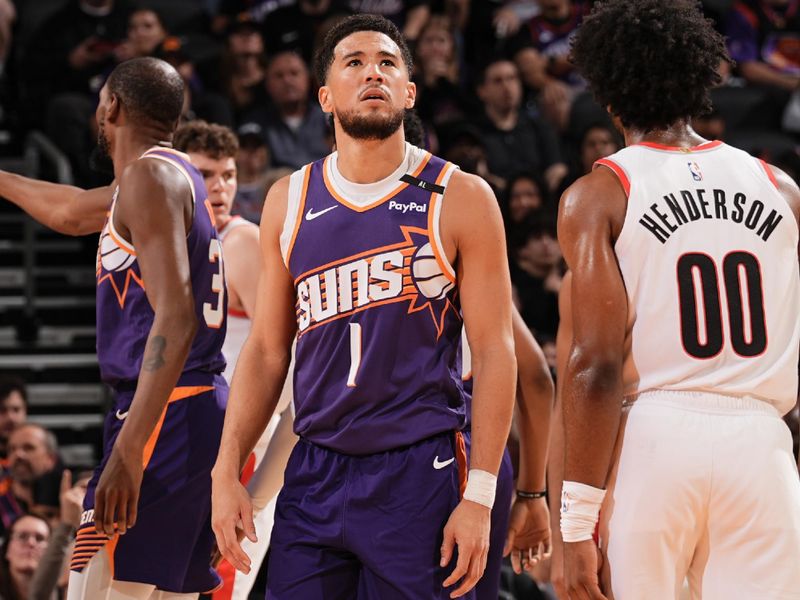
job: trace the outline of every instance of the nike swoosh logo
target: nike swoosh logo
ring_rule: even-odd
[[[454,462],[455,458],[454,457],[449,459],[445,461],[439,461],[439,458],[437,454],[433,462],[433,468],[439,470],[447,466],[453,462]]]
[[[124,413],[117,409],[116,414],[116,418],[119,420],[124,420],[128,415],[129,411],[125,411]]]
[[[311,207],[306,214],[305,219],[309,221],[313,220],[336,208],[339,205],[335,205],[314,213]]]

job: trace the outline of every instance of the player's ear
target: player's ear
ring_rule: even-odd
[[[412,109],[415,105],[417,91],[416,84],[410,81],[407,85],[407,94],[405,104],[405,109]]]
[[[121,109],[121,105],[119,97],[115,93],[110,93],[108,105],[105,116],[106,120],[112,123],[116,124],[119,120]]]
[[[331,92],[328,86],[323,85],[319,88],[318,95],[318,99],[323,112],[330,114],[334,113],[333,112],[333,104]]]

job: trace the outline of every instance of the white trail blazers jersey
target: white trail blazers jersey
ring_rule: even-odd
[[[628,297],[629,317],[623,378],[626,396],[653,389],[709,392],[752,396],[772,404],[784,415],[797,402],[798,348],[800,341],[800,276],[798,272],[798,229],[796,220],[768,165],[744,152],[719,142],[710,142],[688,150],[646,143],[634,145],[596,163],[614,171],[629,195],[625,222],[615,247]]]

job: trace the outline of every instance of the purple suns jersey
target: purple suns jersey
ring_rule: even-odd
[[[462,328],[454,270],[443,252],[439,232],[442,198],[450,177],[457,167],[407,143],[405,160],[392,175],[375,184],[354,184],[344,179],[338,171],[336,152],[297,171],[290,178],[287,215],[280,246],[295,287],[298,332],[294,370],[295,433],[312,442],[345,454],[364,455],[405,446],[445,431],[462,429],[465,422],[464,394],[461,382],[461,365],[456,361]]]
[[[135,248],[115,231],[113,220],[114,210],[119,188],[116,188],[100,238],[96,265],[97,287],[96,315],[97,323],[97,350],[102,380],[113,386],[133,382],[138,379],[147,338],[153,325],[154,313],[145,293],[145,287],[137,260]],[[171,149],[154,148],[144,153],[141,158],[161,160],[174,166],[190,182],[195,208],[191,228],[187,236],[187,245],[195,306],[199,327],[182,372],[201,371],[220,374],[226,365],[221,353],[226,327],[226,302],[221,246],[217,237],[203,179],[185,154]]]

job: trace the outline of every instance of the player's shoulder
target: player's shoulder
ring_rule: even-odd
[[[615,201],[624,203],[627,198],[627,193],[623,182],[614,170],[598,165],[590,172],[580,177],[565,189],[561,197],[559,208],[560,213],[570,214],[576,211],[585,212],[610,212]]]
[[[223,242],[224,249],[241,249],[243,250],[247,247],[254,247],[258,246],[259,238],[259,229],[257,225],[240,217],[234,217],[235,221],[226,226],[231,230],[226,232]]]
[[[796,218],[800,221],[800,188],[791,176],[781,169],[768,163],[766,166],[771,172],[774,178],[774,182],[778,190],[789,205]]]
[[[466,209],[469,204],[496,203],[496,198],[494,192],[489,184],[480,176],[464,172],[459,169],[455,169],[449,181],[445,190],[445,199],[452,197],[458,199],[459,206]]]
[[[120,194],[131,188],[138,190],[165,190],[170,198],[174,192],[184,192],[191,193],[190,183],[186,176],[180,172],[176,165],[166,161],[145,157],[130,163],[123,171],[119,180]],[[143,197],[136,200],[146,202],[149,197]]]

